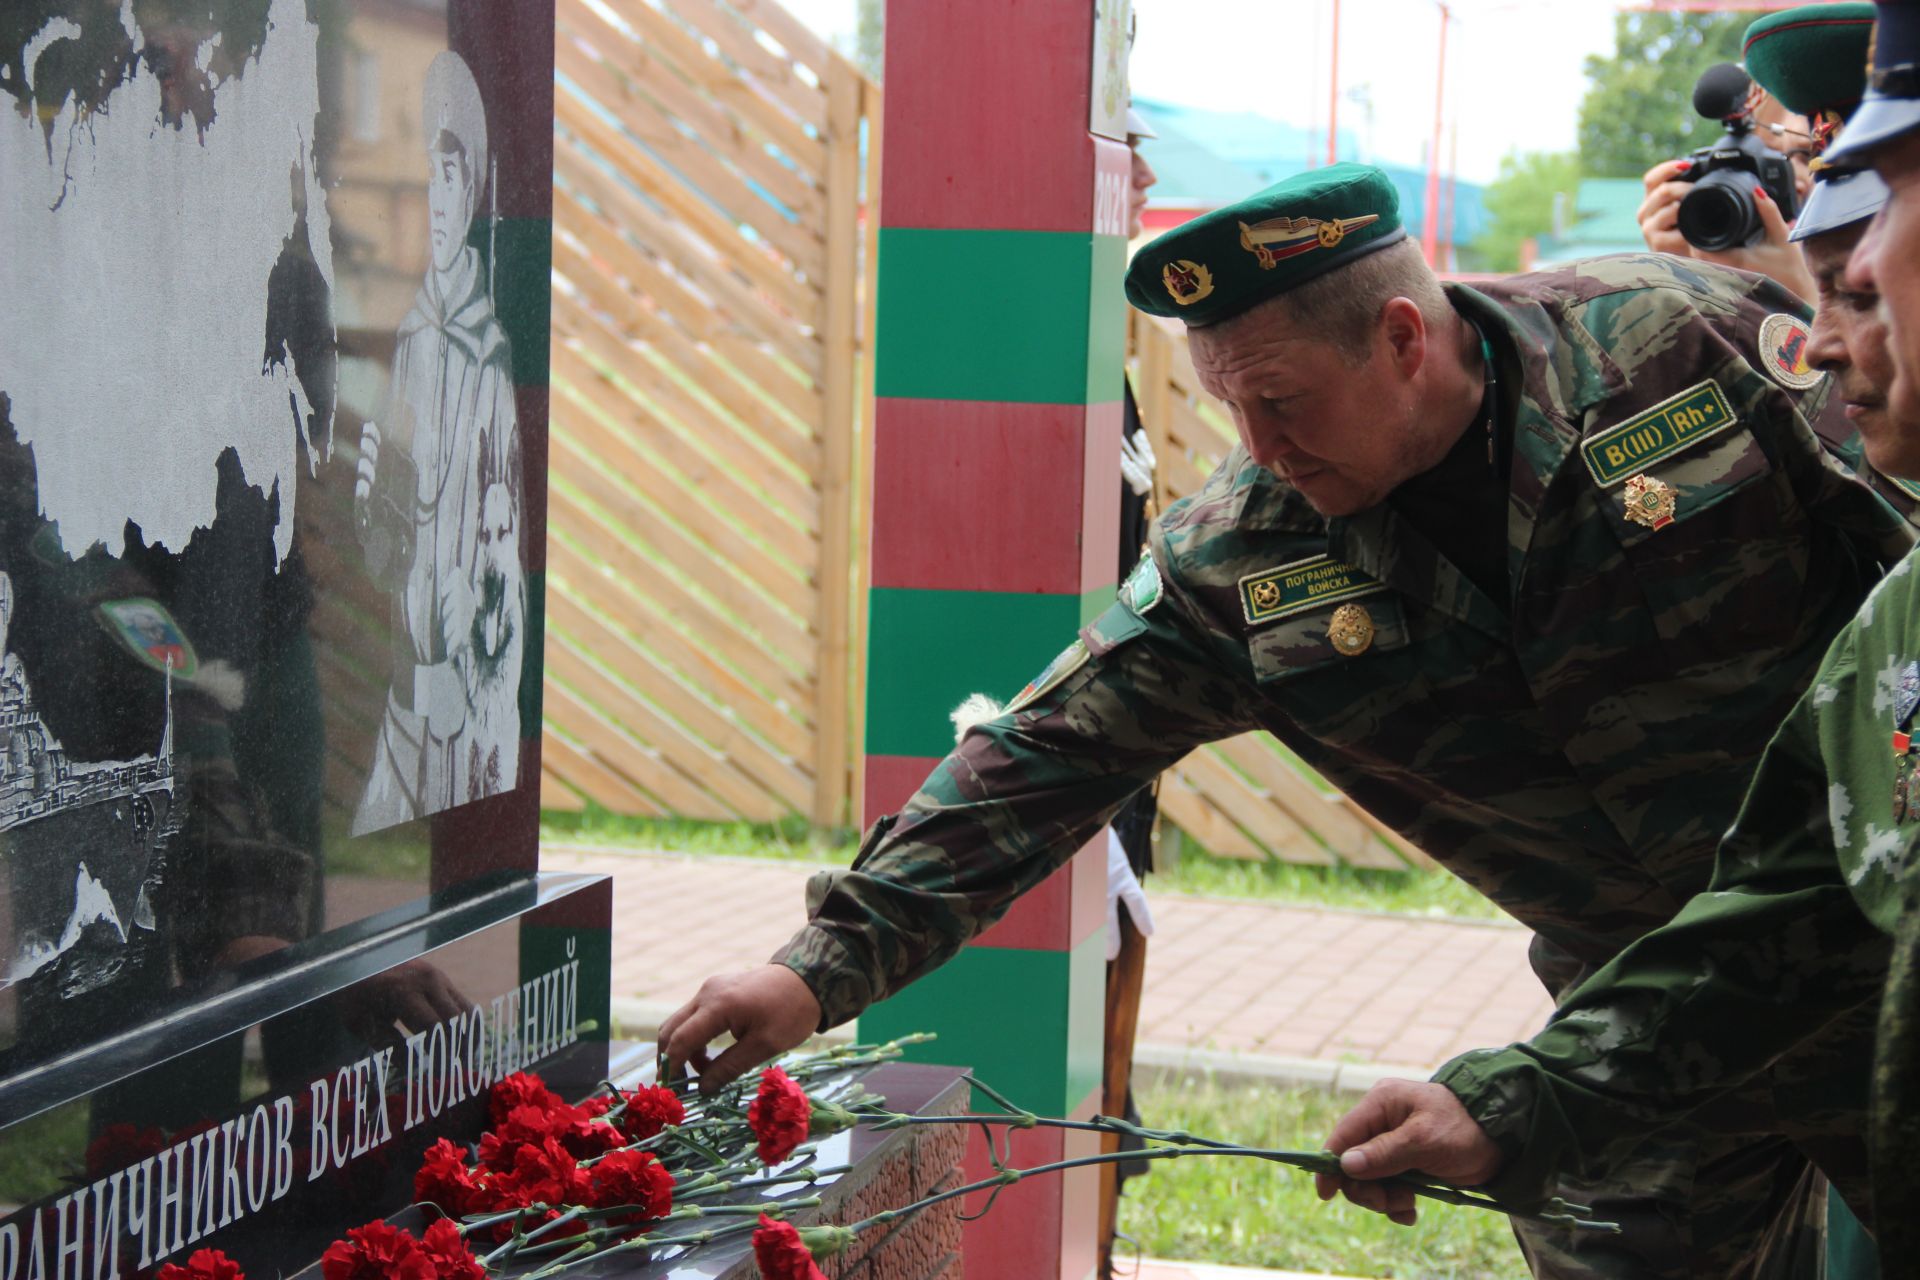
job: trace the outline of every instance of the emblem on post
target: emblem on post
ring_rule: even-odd
[[[1328,625],[1328,639],[1338,653],[1344,656],[1351,657],[1364,653],[1374,640],[1375,628],[1369,611],[1361,604],[1345,604],[1334,610]]]
[[[1210,270],[1204,265],[1187,259],[1167,263],[1163,268],[1162,279],[1167,291],[1178,305],[1187,306],[1208,296],[1215,290]]]
[[[1629,478],[1623,487],[1625,514],[1629,520],[1651,529],[1658,530],[1673,522],[1677,496],[1671,485],[1642,473]]]

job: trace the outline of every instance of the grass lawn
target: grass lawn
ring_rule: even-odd
[[[1154,1165],[1146,1176],[1129,1182],[1120,1208],[1119,1229],[1153,1257],[1402,1280],[1524,1280],[1527,1272],[1504,1216],[1486,1211],[1422,1202],[1417,1225],[1406,1229],[1342,1201],[1322,1205],[1308,1175],[1250,1159],[1181,1159]],[[1317,1090],[1224,1086],[1208,1081],[1169,1081],[1136,1088],[1136,1103],[1149,1126],[1187,1130],[1211,1138],[1275,1148],[1316,1149],[1356,1097]]]
[[[1449,873],[1366,870],[1342,866],[1321,867],[1214,857],[1187,840],[1172,866],[1148,878],[1149,893],[1176,893],[1433,916],[1500,918],[1498,909]],[[580,813],[548,811],[542,813],[541,837],[546,841],[781,859],[844,865],[854,855],[859,836],[850,830],[816,831],[798,817],[777,824],[723,823],[621,817],[595,807]]]

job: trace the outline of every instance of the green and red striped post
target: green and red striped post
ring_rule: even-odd
[[[1123,374],[1126,146],[1088,133],[1095,23],[1093,0],[889,0],[879,272],[874,488],[864,820],[900,808],[953,743],[949,710],[974,691],[1010,698],[1114,598]],[[860,1034],[868,1040],[926,1028],[940,1035],[923,1056],[970,1065],[1025,1106],[1047,1115],[1090,1116],[1100,1096],[1104,968],[1104,850],[1087,848],[946,967],[863,1015]],[[1083,1280],[1095,1269],[1095,1171],[1010,1188],[965,1240],[969,1274]],[[1096,1143],[1039,1130],[1019,1135],[1015,1150],[1023,1164],[1093,1153]],[[968,1172],[985,1172],[977,1138]]]

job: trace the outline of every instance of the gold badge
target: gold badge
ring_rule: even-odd
[[[1375,628],[1370,613],[1362,604],[1345,604],[1333,611],[1328,627],[1328,638],[1337,652],[1346,657],[1358,656],[1369,648],[1374,638]]]
[[[1281,602],[1281,590],[1278,584],[1272,581],[1259,581],[1250,586],[1250,595],[1255,608],[1263,611],[1277,607]]]
[[[1339,245],[1348,233],[1377,222],[1380,215],[1374,214],[1340,219],[1297,218],[1281,217],[1252,224],[1240,223],[1240,240],[1242,247],[1255,255],[1262,269],[1271,269],[1283,260],[1322,248],[1333,248]]]
[[[1179,260],[1165,264],[1162,274],[1163,282],[1171,297],[1181,306],[1187,306],[1210,295],[1214,290],[1213,280],[1208,267],[1189,260]]]
[[[1664,482],[1643,473],[1629,478],[1622,489],[1626,515],[1629,520],[1657,531],[1673,522],[1676,505],[1676,495],[1674,489]]]

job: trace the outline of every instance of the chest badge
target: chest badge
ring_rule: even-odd
[[[1777,382],[1790,389],[1803,390],[1813,387],[1824,377],[1823,371],[1811,367],[1806,358],[1806,350],[1811,337],[1807,324],[1795,316],[1783,312],[1767,316],[1760,326],[1757,345],[1763,368]]]
[[[1622,490],[1626,517],[1633,522],[1654,530],[1658,530],[1673,522],[1676,505],[1676,494],[1671,485],[1643,473],[1633,476],[1626,481]]]
[[[1375,634],[1375,627],[1369,611],[1361,604],[1345,604],[1336,609],[1331,616],[1328,627],[1328,639],[1338,653],[1347,657],[1357,656],[1365,652],[1372,644]]]

